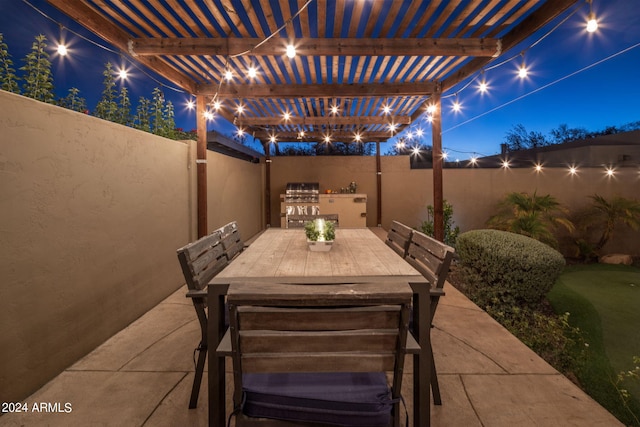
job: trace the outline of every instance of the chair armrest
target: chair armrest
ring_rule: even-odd
[[[231,338],[229,329],[228,328],[222,339],[218,345],[216,349],[216,355],[220,357],[221,356],[232,356],[233,352],[232,351]]]
[[[187,298],[206,298],[208,293],[208,291],[205,287],[205,289],[199,290],[189,290],[186,295]]]
[[[436,296],[438,297],[445,296],[445,293],[443,289],[439,288],[431,288],[429,292],[430,296]]]
[[[414,337],[412,333],[408,332],[407,335],[406,348],[406,352],[409,354],[420,354],[421,350],[420,346]]]

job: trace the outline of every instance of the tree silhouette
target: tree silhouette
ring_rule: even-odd
[[[51,64],[49,60],[49,56],[46,50],[46,36],[41,34],[36,36],[30,52],[24,59],[25,65],[19,69],[24,72],[23,95],[43,102],[54,103],[53,83],[53,79],[51,71]]]
[[[4,42],[2,33],[0,33],[0,89],[15,93],[20,93],[20,89],[18,83],[18,78],[15,73],[15,69],[13,67],[13,62],[6,43]]]

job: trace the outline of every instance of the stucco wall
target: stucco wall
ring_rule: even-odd
[[[617,195],[629,198],[640,199],[640,175],[637,168],[620,168],[614,177],[607,177],[604,168],[583,168],[574,176],[570,176],[566,168],[547,168],[538,174],[531,169],[474,168],[470,169],[445,169],[443,173],[444,198],[454,206],[454,222],[464,231],[484,227],[486,221],[495,211],[496,205],[507,193],[517,191],[536,192],[541,195],[551,194],[570,209],[582,208],[590,203],[589,196],[597,193],[607,198]],[[376,180],[375,157],[314,157],[289,157],[273,158],[271,188],[272,226],[279,226],[279,195],[284,189],[287,182],[310,181],[319,182],[321,190],[344,186],[354,179],[360,184],[358,191],[369,194],[367,226],[376,226]],[[433,203],[433,182],[431,169],[410,169],[409,158],[405,156],[383,156],[381,160],[382,182],[382,226],[387,229],[392,220],[399,220],[413,227],[418,226],[427,217],[427,206]],[[604,251],[611,252],[622,252],[640,255],[640,232],[621,228]]]
[[[196,238],[195,143],[173,141],[9,93],[0,90],[0,401],[16,401],[24,398],[184,284],[175,250]],[[248,237],[260,230],[262,223],[260,191],[263,185],[263,167],[209,152],[208,206],[210,231],[233,219],[239,221],[244,236]]]
[[[264,229],[264,163],[257,164],[223,155],[209,150],[207,156],[208,225],[208,230],[212,231],[231,221],[237,220],[242,239],[247,239]]]

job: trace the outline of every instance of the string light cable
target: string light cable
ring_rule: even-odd
[[[127,61],[132,66],[159,85],[167,89],[180,93],[187,93],[182,89],[171,86],[159,80],[155,77],[151,75],[144,69],[139,66],[137,61],[130,58],[128,54],[124,55],[122,51],[117,51],[93,40],[63,25],[29,2],[29,0],[22,0],[24,3],[32,8],[47,19],[58,25],[61,29],[63,28],[68,32],[88,42],[101,49],[119,56]]]
[[[590,69],[614,58],[630,51],[636,48],[640,47],[640,42],[635,44],[613,54],[560,78],[552,82],[546,84],[529,92],[491,109],[445,130],[442,130],[442,133],[445,133],[476,120],[500,109],[508,105],[510,105],[520,100],[545,89],[565,80]]]

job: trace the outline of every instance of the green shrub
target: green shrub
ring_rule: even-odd
[[[555,281],[562,272],[566,261],[561,254],[547,245],[528,237],[500,230],[475,230],[461,234],[457,240],[456,250],[462,266],[471,274],[478,277],[478,290],[487,301],[497,298],[505,302],[532,304],[539,303],[552,287]]]

